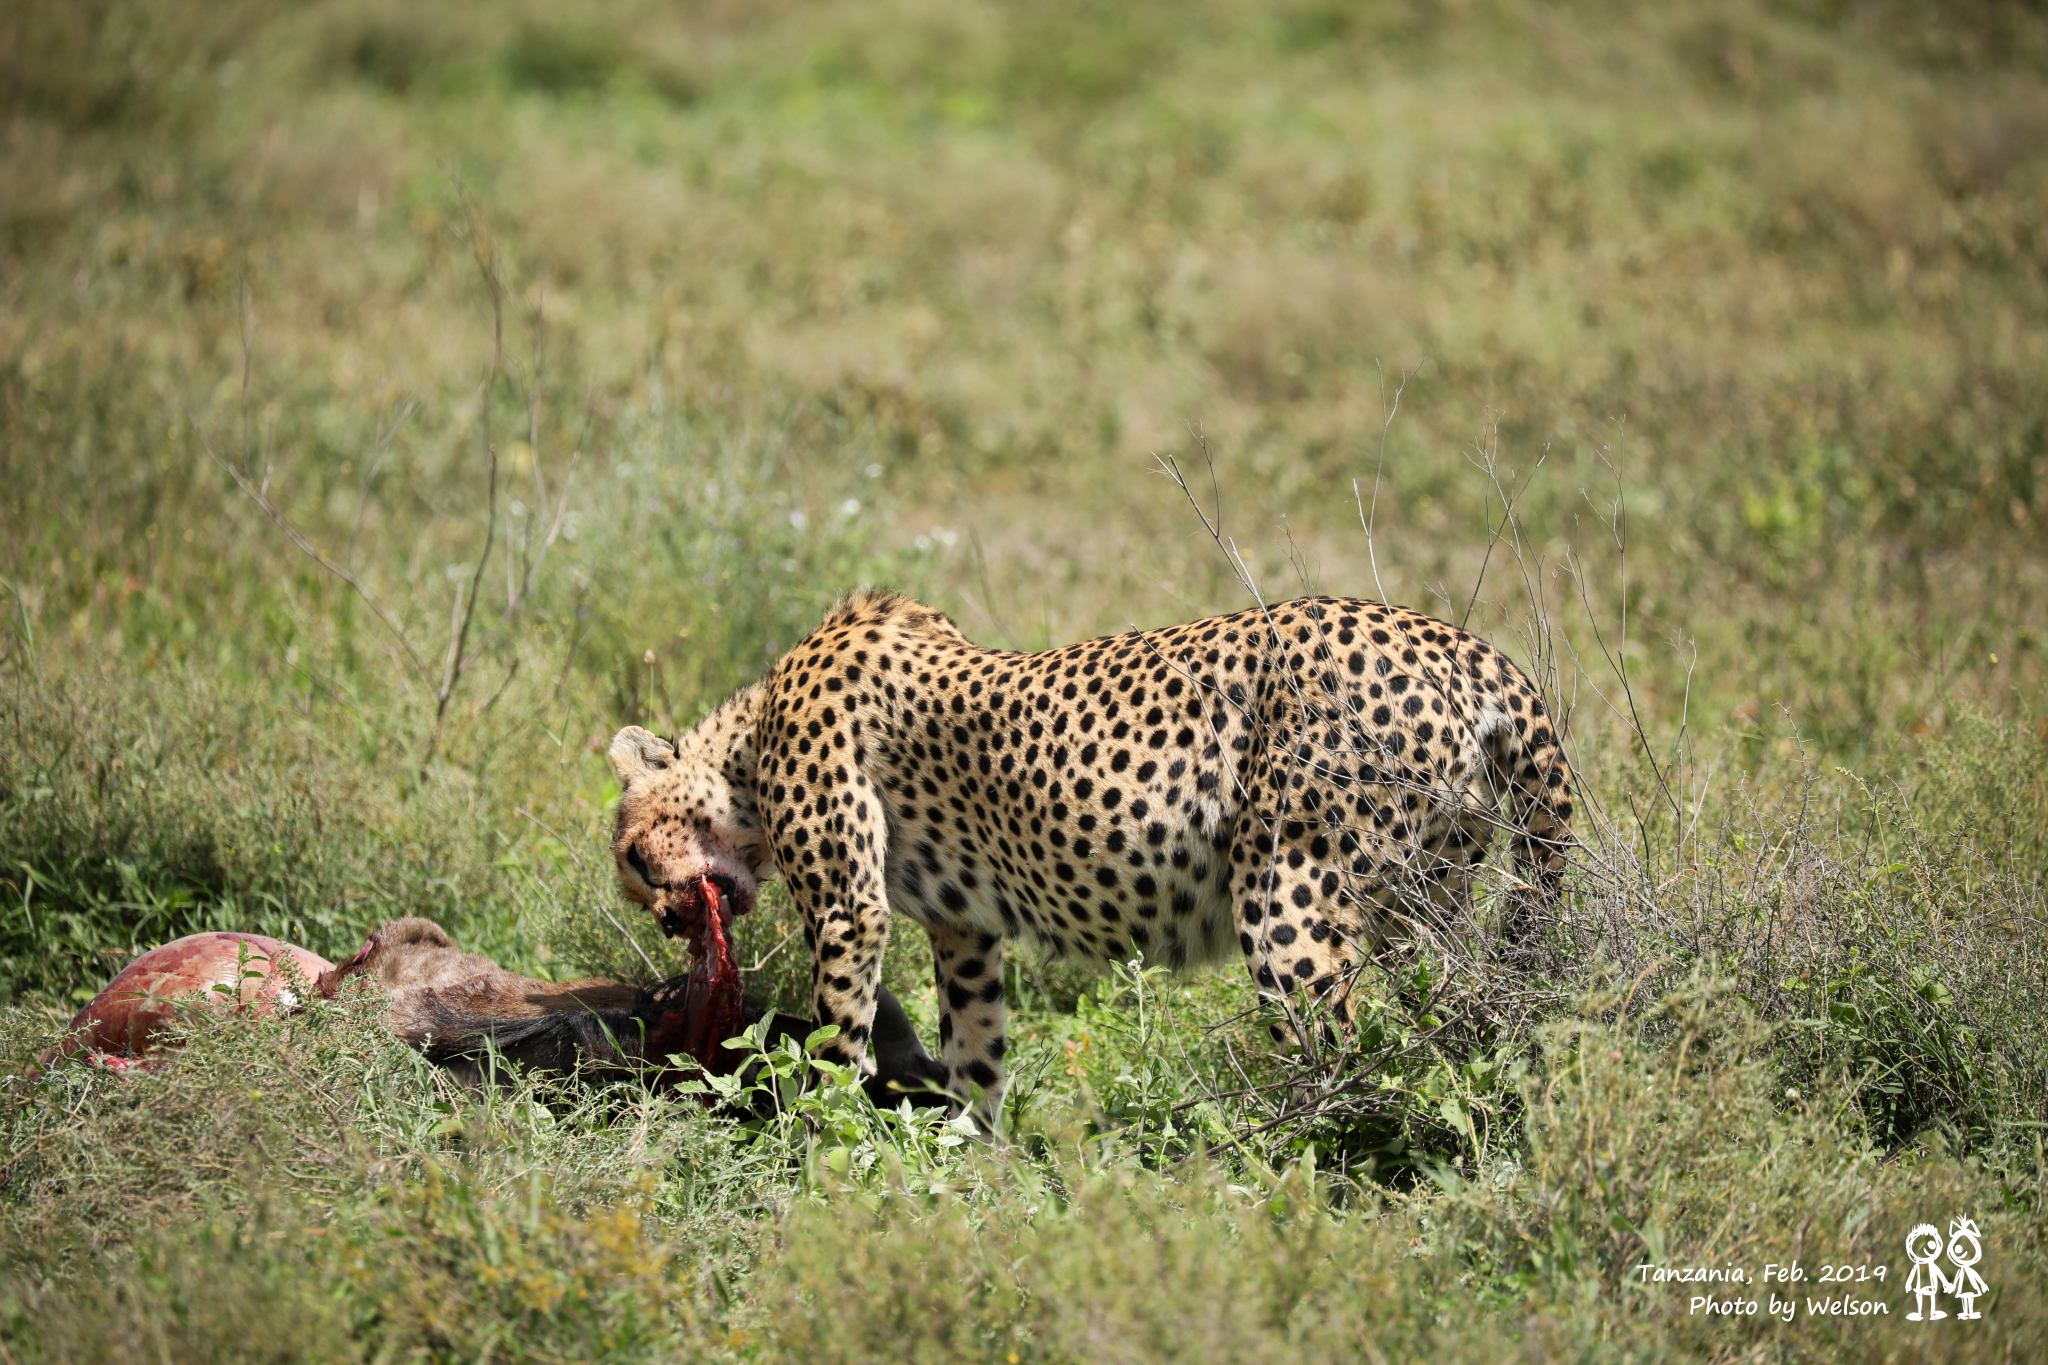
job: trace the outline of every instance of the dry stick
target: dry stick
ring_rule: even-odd
[[[350,714],[361,724],[367,727],[370,723],[350,701],[320,678],[304,665],[292,662],[287,655],[285,665],[301,676],[332,703]],[[272,637],[273,649],[276,643],[275,637]]]
[[[1549,449],[1547,445],[1527,478],[1522,481],[1519,488],[1511,487],[1503,493],[1504,513],[1500,525],[1490,533],[1486,551],[1465,610],[1458,623],[1461,629],[1466,627],[1482,586],[1493,550],[1503,534],[1513,522],[1514,502],[1528,487],[1547,460]],[[1486,462],[1489,475],[1493,474],[1495,455],[1490,453]],[[1497,490],[1500,485],[1496,476],[1494,483]]]
[[[267,495],[268,474],[254,486],[242,469],[215,452],[199,423],[187,412],[187,421],[208,456],[230,474],[233,480],[287,535],[298,548],[322,568],[351,587],[398,642],[416,671],[425,675],[425,666],[403,631],[350,569],[337,564],[320,553]],[[250,456],[251,436],[250,396],[253,379],[253,349],[255,324],[252,298],[244,276],[239,284],[242,366],[240,395],[241,417],[241,459],[246,462]]]
[[[1287,543],[1287,557],[1295,569],[1301,585],[1303,596],[1315,595],[1313,576],[1307,561],[1307,552],[1298,544],[1293,536],[1291,526],[1282,513],[1282,531]]]
[[[1361,522],[1366,532],[1369,559],[1379,600],[1385,602],[1386,596],[1377,565],[1373,532],[1376,518],[1377,501],[1385,459],[1388,435],[1406,387],[1413,375],[1419,372],[1421,361],[1413,371],[1404,371],[1390,407],[1387,401],[1384,369],[1382,363],[1376,359],[1376,370],[1379,375],[1383,410],[1384,414],[1371,508],[1360,505]],[[1354,500],[1359,501],[1358,484],[1354,479]]]
[[[993,626],[1012,651],[1022,652],[1022,648],[1003,622],[993,614],[994,595],[990,590],[987,577],[985,555],[979,539],[978,532],[970,527],[969,538],[978,583],[987,606],[977,600],[970,594],[962,590],[962,595],[977,612]]]
[[[455,609],[460,622],[451,632],[450,649],[437,702],[435,731],[426,756],[430,761],[455,686],[468,662],[464,653],[482,578],[497,537],[498,454],[492,436],[491,407],[498,381],[503,377],[503,282],[495,251],[485,243],[473,206],[465,197],[463,204],[466,226],[473,257],[489,295],[493,314],[493,354],[482,385],[480,412],[481,438],[486,457],[487,479],[486,540],[470,579],[466,610],[459,581]]]
[[[1609,658],[1622,682],[1635,732],[1656,777],[1661,791],[1678,821],[1683,819],[1682,807],[1673,795],[1663,769],[1649,745],[1647,731],[1641,720],[1626,662],[1628,635],[1628,565],[1626,544],[1627,530],[1626,509],[1619,470],[1603,453],[1602,458],[1614,476],[1616,491],[1613,519],[1606,521],[1618,553],[1622,588],[1620,606],[1621,623],[1619,649]],[[1608,651],[1603,638],[1600,643],[1604,655]]]
[[[1212,520],[1196,498],[1172,455],[1159,456],[1155,453],[1154,459],[1185,495],[1213,541],[1225,554],[1239,582],[1254,599],[1266,629],[1266,637],[1277,642],[1278,636],[1272,623],[1270,610],[1248,566],[1232,540],[1228,540],[1222,535],[1220,501],[1218,497],[1216,518]],[[1305,1050],[1313,1055],[1316,1045],[1289,995],[1281,993],[1276,1002]],[[1213,485],[1215,481],[1213,454],[1203,433],[1196,427],[1191,432],[1209,467]],[[1262,916],[1261,940],[1270,952],[1269,932],[1274,917],[1267,913]],[[1270,838],[1274,831],[1269,826],[1268,833],[1278,859],[1279,840]],[[1269,897],[1277,892],[1278,878],[1268,889]],[[1284,649],[1278,657],[1285,659]]]
[[[1358,1097],[1355,1090],[1340,1090],[1327,1093],[1283,1112],[1275,1118],[1227,1140],[1216,1148],[1211,1149],[1212,1154],[1227,1151],[1267,1132],[1288,1124],[1330,1115],[1329,1105],[1333,1100],[1349,1096]],[[1462,1013],[1418,1040],[1417,1044],[1435,1039],[1449,1029],[1451,1023],[1461,1020],[1465,1017]],[[1360,1106],[1355,1103],[1345,1108],[1356,1113]]]
[[[369,487],[386,458],[396,433],[417,409],[418,403],[408,398],[398,404],[396,413],[387,424],[386,417],[392,410],[389,404],[380,412],[374,458],[366,467],[358,487],[358,495],[344,562],[353,570],[354,552],[365,513]]]
[[[563,663],[553,690],[553,697],[558,701],[573,664],[573,660],[589,628],[579,623],[584,622],[584,609],[590,585],[586,582],[578,585],[577,595],[571,613],[571,621],[579,624],[572,630],[569,646],[565,653]]]
[[[641,958],[656,979],[660,979],[662,974],[645,951],[627,929],[612,914],[608,907],[600,900],[599,907],[601,912]],[[559,833],[522,806],[514,812],[528,820],[563,846],[580,872],[587,871],[574,846]]]
[[[1375,580],[1376,589],[1384,601],[1386,592],[1379,578],[1373,533],[1378,493],[1383,473],[1387,436],[1398,409],[1400,398],[1414,372],[1404,372],[1402,384],[1396,391],[1392,405],[1387,404],[1383,368],[1380,372],[1383,409],[1388,413],[1383,421],[1378,467],[1375,472],[1373,501],[1370,511],[1365,505],[1356,480],[1354,480],[1354,497],[1367,538],[1369,556]],[[1519,525],[1513,521],[1513,506],[1518,493],[1500,488],[1495,455],[1497,451],[1497,422],[1493,450],[1482,450],[1486,458],[1484,466],[1496,489],[1503,496],[1504,512],[1501,526],[1490,535],[1486,555],[1464,614],[1459,623],[1462,628],[1467,622],[1480,590],[1491,554],[1504,529],[1515,527],[1518,562],[1520,558]],[[1496,812],[1485,817],[1497,828],[1509,828],[1506,822],[1499,819]],[[1548,447],[1528,480],[1523,481],[1522,488],[1526,489],[1548,454]],[[1449,595],[1440,591],[1436,594],[1444,600],[1447,608],[1451,605]],[[1354,756],[1372,757],[1354,752]]]
[[[563,488],[548,530],[536,556],[521,578],[516,598],[479,638],[475,647],[464,659],[464,670],[487,650],[516,614],[522,609],[531,592],[533,582],[544,562],[547,553],[559,537],[566,522],[567,502],[576,466],[576,457],[572,457],[570,468],[565,474]]]
[[[497,251],[489,244],[472,202],[463,198],[466,229],[474,259],[491,302],[493,322],[493,353],[482,384],[481,418],[482,442],[487,458],[487,519],[485,544],[470,578],[466,594],[458,581],[455,608],[451,613],[450,644],[437,701],[435,723],[421,766],[431,762],[454,689],[523,607],[538,571],[566,523],[567,503],[576,465],[573,457],[539,550],[526,563],[515,589],[511,577],[511,551],[507,549],[508,605],[472,648],[468,647],[483,574],[496,543],[499,460],[492,434],[491,402],[500,381],[507,377],[504,349],[504,300],[506,288]],[[536,308],[532,370],[525,388],[537,487],[546,498],[537,440],[539,433],[539,379],[544,351],[544,304]],[[510,674],[485,708],[489,709],[510,682]],[[539,509],[545,517],[549,512],[544,500]]]
[[[541,520],[548,519],[548,498],[541,451],[541,388],[545,367],[545,286],[540,289],[532,315],[529,359],[525,377],[513,379],[519,385],[527,408],[528,428],[527,446],[535,490],[535,508]],[[506,558],[506,615],[516,610],[521,600],[520,580],[530,581],[536,563],[533,551],[534,521],[529,519],[522,522],[517,539],[517,565],[509,548]]]
[[[1598,684],[1590,681],[1592,673],[1574,643],[1567,636],[1564,647],[1569,650],[1574,669],[1575,687],[1582,685],[1588,688],[1618,717],[1622,714],[1607,697]],[[1614,821],[1597,792],[1589,786],[1582,786],[1577,800],[1586,811],[1596,828],[1611,834]],[[1578,582],[1582,569],[1573,552],[1568,549],[1566,553],[1566,571]],[[1575,696],[1573,707],[1576,712],[1577,704]]]
[[[521,666],[521,658],[515,654],[507,668],[505,676],[497,688],[478,711],[479,716],[488,715],[515,679]]]
[[[538,569],[565,523],[569,485],[573,480],[573,461],[538,555],[529,565],[506,610],[472,653],[464,650],[479,594],[480,581],[495,542],[496,520],[497,453],[490,437],[489,398],[503,372],[502,278],[493,253],[486,255],[478,239],[473,209],[465,203],[472,232],[472,247],[492,294],[494,321],[494,355],[483,389],[484,442],[489,461],[487,536],[484,551],[466,589],[459,581],[451,615],[450,642],[437,695],[435,730],[424,761],[431,761],[441,724],[455,688],[475,660],[523,604]],[[255,485],[242,469],[217,454],[188,413],[188,418],[206,451],[311,560],[351,587],[393,635],[418,673],[426,675],[426,666],[403,631],[346,564],[337,564],[318,551],[267,494],[268,477]],[[361,485],[346,558],[352,565],[354,544],[360,528],[369,481],[384,460],[397,430],[418,406],[408,400],[388,424],[380,417],[377,451]],[[245,459],[250,439],[249,395],[253,371],[253,307],[244,284],[242,295],[243,314],[242,437]],[[530,397],[529,420],[537,436],[537,407]],[[493,704],[511,680],[510,672],[491,700]],[[545,488],[536,455],[536,482]]]
[[[515,591],[512,587],[511,559],[508,551],[508,600],[505,609],[478,640],[475,647],[462,659],[457,672],[464,672],[491,647],[531,595],[533,583],[566,524],[567,504],[575,473],[595,415],[592,408],[586,407],[583,438],[573,452],[552,512],[548,508],[538,445],[540,427],[538,397],[542,370],[544,323],[544,303],[535,307],[533,357],[525,390],[528,397],[530,444],[533,454],[539,513],[547,524],[538,549],[533,550],[531,522],[525,531],[521,551],[523,567]]]
[[[229,474],[239,488],[280,527],[294,544],[320,567],[353,589],[399,644],[415,669],[424,676],[428,670],[403,631],[356,576],[321,553],[269,498],[266,487],[253,485],[243,471],[217,453],[188,413],[188,420],[207,455]]]
[[[1565,749],[1575,772],[1585,771],[1574,727],[1579,701],[1578,690],[1584,681],[1583,670],[1574,670],[1570,697],[1563,696],[1557,639],[1540,572],[1532,578],[1522,546],[1519,521],[1515,526],[1517,563],[1520,568],[1531,615],[1529,632],[1525,636],[1532,653],[1532,664],[1538,670],[1539,689],[1551,695],[1560,745]],[[1587,784],[1581,782],[1577,797],[1597,818],[1599,799]],[[1570,647],[1568,635],[1564,643]]]
[[[758,957],[752,967],[747,970],[751,972],[760,972],[795,936],[798,928],[793,925],[786,930],[776,944]]]
[[[241,458],[246,462],[251,454],[251,415],[250,396],[252,383],[254,326],[253,302],[244,270],[238,277],[238,318],[243,362],[239,395],[241,429],[239,446]],[[267,473],[263,484],[267,487]]]
[[[545,327],[545,288],[543,284],[536,301],[533,318],[531,353],[527,391],[529,427],[528,449],[536,493],[536,512],[545,514],[548,503],[541,456],[540,395],[544,361]],[[532,528],[529,522],[522,535],[522,560],[526,559],[531,547]],[[511,610],[515,602],[510,589],[511,578],[508,559],[508,592],[507,611]]]
[[[1576,772],[1585,768],[1572,751],[1573,734],[1571,721],[1576,712],[1576,689],[1584,679],[1583,667],[1574,673],[1574,696],[1568,700],[1560,697],[1561,683],[1558,670],[1556,638],[1539,576],[1530,573],[1529,558],[1523,544],[1522,524],[1513,514],[1514,507],[1547,460],[1550,448],[1546,446],[1530,476],[1518,489],[1503,488],[1498,472],[1497,435],[1492,449],[1484,452],[1483,468],[1495,492],[1502,497],[1504,506],[1503,527],[1512,538],[1515,561],[1520,571],[1530,614],[1528,629],[1515,628],[1529,646],[1532,667],[1540,693],[1549,696],[1559,742]],[[1597,795],[1581,783],[1580,799],[1594,827],[1599,828],[1603,817]],[[1476,582],[1472,599],[1476,603],[1479,587]],[[1480,576],[1482,581],[1487,567],[1483,561]],[[1583,869],[1585,858],[1575,860]],[[1488,560],[1494,542],[1489,541]]]
[[[1173,1105],[1167,1112],[1179,1112],[1211,1100],[1258,1095],[1296,1088],[1300,1083],[1294,1078],[1284,1078],[1280,1080],[1260,1083],[1248,1083],[1239,1089],[1202,1096]],[[1362,1072],[1355,1080],[1346,1082],[1344,1086],[1329,1093],[1337,1094],[1385,1068],[1387,1064],[1401,1061],[1416,1053],[1424,1040],[1416,1040],[1403,1047],[1384,1050],[1371,1056],[1372,1072]],[[1363,1066],[1363,1062],[1353,1057],[1347,1057],[1346,1062]]]
[[[1693,863],[1697,864],[1699,857],[1698,828],[1705,801],[1713,780],[1714,770],[1711,764],[1707,768],[1706,777],[1700,788],[1689,830],[1681,834],[1678,852],[1682,861],[1686,842],[1691,841],[1693,848]],[[1688,703],[1691,675],[1688,671]]]
[[[1681,821],[1683,815],[1654,752],[1649,746],[1646,727],[1642,721],[1624,656],[1609,647],[1591,602],[1583,570],[1583,562],[1572,559],[1581,571],[1575,574],[1589,624],[1608,667],[1621,682],[1623,699],[1628,703],[1626,720],[1632,734],[1641,746],[1666,801]],[[1589,683],[1597,695],[1607,701],[1597,684]],[[1621,715],[1621,709],[1608,701],[1610,709]]]
[[[449,645],[443,668],[442,680],[438,696],[435,733],[428,746],[426,758],[430,759],[437,739],[440,717],[445,711],[455,678],[461,632],[466,626],[463,610],[465,595],[463,582],[457,580],[451,610],[449,628]]]

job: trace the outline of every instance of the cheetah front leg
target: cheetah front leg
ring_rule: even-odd
[[[812,763],[791,773],[771,790],[766,813],[778,863],[801,915],[812,964],[813,1015],[818,1026],[836,1025],[841,1032],[821,1049],[822,1056],[870,1073],[873,1068],[865,1054],[873,1026],[890,913],[884,888],[885,818],[871,782],[849,765]]]
[[[1001,1110],[1006,1042],[1006,1004],[1002,972],[1002,943],[998,936],[927,926],[933,948],[940,1019],[941,1059],[948,1073],[948,1089],[975,1102],[976,1116],[993,1129]]]

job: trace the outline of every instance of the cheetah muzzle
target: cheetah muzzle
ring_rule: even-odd
[[[1029,654],[976,647],[940,612],[897,595],[852,594],[770,671],[673,742],[627,726],[609,753],[622,787],[613,847],[623,890],[674,936],[696,936],[721,907],[746,914],[763,879],[782,877],[799,909],[811,962],[814,1018],[841,1028],[828,1050],[865,1071],[890,915],[903,912],[927,929],[934,951],[945,1084],[990,1116],[1000,1108],[1005,1038],[1002,943],[1029,935],[1057,952],[1110,960],[1135,952],[1178,968],[1239,951],[1262,993],[1279,1000],[1314,998],[1343,1026],[1355,967],[1402,926],[1442,912],[1470,913],[1472,883],[1498,825],[1505,825],[1523,894],[1511,898],[1506,933],[1526,937],[1559,893],[1570,843],[1571,771],[1538,690],[1514,664],[1477,636],[1415,612],[1371,601],[1315,598]]]

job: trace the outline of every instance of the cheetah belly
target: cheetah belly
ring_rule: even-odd
[[[1125,821],[1098,824],[1091,836],[1070,828],[1030,830],[1021,824],[1011,836],[993,813],[966,832],[923,820],[891,820],[885,882],[891,909],[926,925],[960,932],[1033,939],[1060,955],[1107,962],[1142,952],[1146,959],[1177,968],[1233,955],[1238,945],[1229,890],[1228,840],[1236,812],[1213,800],[1187,802],[1168,818],[1124,829]]]

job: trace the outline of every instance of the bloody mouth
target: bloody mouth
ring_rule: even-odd
[[[665,932],[674,937],[686,937],[695,965],[682,983],[666,983],[657,989],[657,996],[667,996],[664,1008],[646,1040],[646,1056],[656,1063],[670,1056],[689,1056],[714,1075],[730,1072],[739,1060],[737,1053],[720,1045],[744,1028],[744,1002],[731,938],[732,884],[723,877],[699,876],[675,906],[665,909],[659,920]]]

